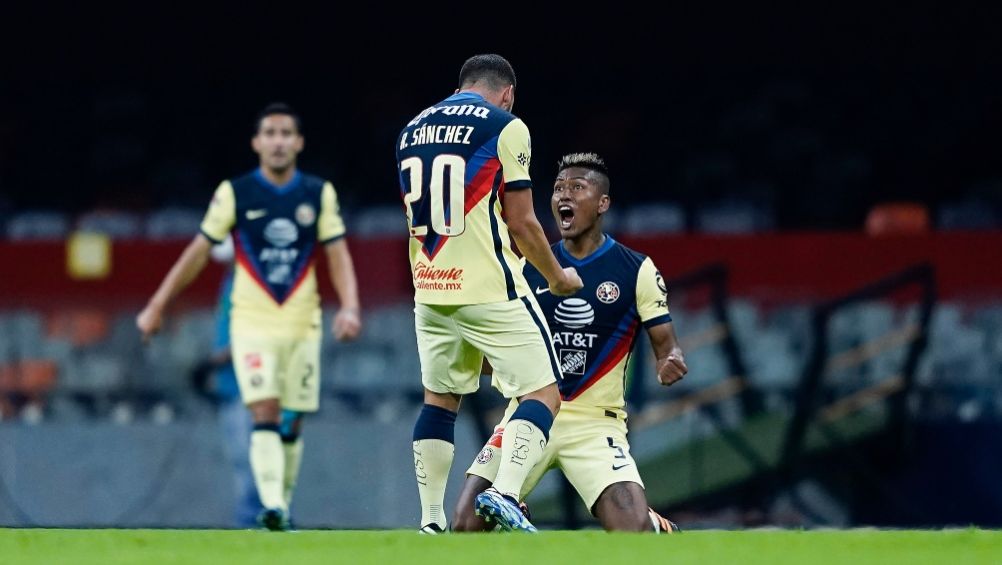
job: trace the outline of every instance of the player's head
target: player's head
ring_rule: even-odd
[[[460,70],[458,91],[473,90],[483,95],[487,101],[508,111],[512,109],[514,102],[514,94],[516,79],[514,71],[510,63],[502,56],[495,54],[481,54],[468,58]]]
[[[563,239],[572,239],[595,230],[601,231],[601,216],[608,210],[610,203],[609,191],[610,182],[606,165],[603,159],[595,153],[572,153],[562,157],[558,164],[558,172],[554,185],[551,201],[551,209]]]
[[[259,155],[262,167],[266,167],[276,172],[281,172],[295,166],[297,155],[303,150],[304,142],[301,132],[301,122],[297,113],[289,105],[282,103],[272,103],[265,107],[257,116],[255,134],[252,140],[252,148]]]

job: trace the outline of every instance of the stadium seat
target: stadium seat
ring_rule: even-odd
[[[137,214],[121,210],[101,209],[84,213],[77,218],[76,229],[80,231],[106,234],[113,239],[134,239],[142,236],[142,221]]]
[[[937,215],[937,228],[945,230],[978,230],[997,229],[1002,227],[1002,218],[998,215],[989,202],[976,199],[968,199],[946,204],[941,207]]]
[[[107,337],[109,328],[109,319],[103,310],[91,308],[77,308],[79,309],[58,310],[48,318],[46,332],[48,338],[65,340],[75,347],[85,347],[95,345]]]
[[[363,237],[398,236],[402,237],[406,235],[406,217],[401,206],[376,206],[362,209],[352,216],[348,225],[351,234]]]
[[[155,211],[146,218],[145,225],[145,237],[151,240],[158,241],[184,239],[191,239],[198,231],[204,214],[203,210],[170,207]]]
[[[695,226],[700,232],[733,234],[740,233],[751,233],[769,230],[774,227],[774,221],[771,211],[761,206],[741,200],[728,199],[717,203],[702,206],[696,211]]]
[[[627,210],[618,225],[619,232],[625,235],[647,235],[685,232],[686,222],[684,210],[676,204],[664,202],[653,202],[645,204],[635,205]]]
[[[13,215],[8,221],[6,227],[6,234],[8,239],[16,241],[43,240],[63,240],[69,232],[70,222],[66,215],[58,212],[40,211],[26,211]]]
[[[46,359],[23,359],[17,362],[0,365],[0,417],[11,417],[23,413],[27,415],[26,409],[31,406],[32,420],[36,421],[40,418],[50,392],[55,387],[57,376],[57,367],[54,361]]]
[[[924,233],[930,229],[930,222],[928,209],[923,204],[914,202],[896,202],[876,205],[868,213],[865,224],[865,232],[869,235],[877,236],[892,235],[902,235]]]

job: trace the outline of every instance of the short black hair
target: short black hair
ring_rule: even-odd
[[[260,130],[263,119],[272,115],[286,115],[292,118],[296,128],[297,133],[302,134],[302,128],[301,119],[297,112],[288,104],[281,102],[274,102],[269,104],[262,110],[258,114],[255,121],[254,134],[256,135]]]
[[[483,80],[491,90],[502,90],[509,85],[516,86],[516,79],[514,71],[510,63],[503,56],[496,54],[480,54],[469,58],[462,66],[459,77],[459,88],[472,85]]]
[[[596,172],[601,175],[603,193],[609,193],[610,184],[608,168],[603,158],[596,153],[585,152],[583,153],[571,153],[563,156],[558,163],[558,174],[564,170],[569,168],[578,167],[588,169]]]

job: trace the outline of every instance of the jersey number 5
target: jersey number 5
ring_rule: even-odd
[[[437,234],[447,236],[456,236],[465,232],[465,174],[466,162],[461,156],[450,154],[442,154],[435,157],[431,166],[431,176],[428,183],[430,202],[430,213],[431,229]],[[423,236],[427,234],[428,226],[423,224],[416,225],[414,215],[415,203],[420,210],[424,205],[423,181],[423,161],[418,157],[410,157],[400,162],[401,172],[409,171],[409,190],[403,197],[412,236]],[[448,183],[446,183],[446,169],[448,169]]]

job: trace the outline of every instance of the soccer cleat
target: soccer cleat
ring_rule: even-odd
[[[437,523],[432,522],[420,528],[418,531],[419,534],[430,535],[436,535],[446,533]]]
[[[258,517],[258,523],[263,527],[271,531],[289,531],[291,528],[290,521],[286,512],[279,508],[263,510]]]
[[[655,533],[676,533],[681,532],[680,528],[672,521],[660,515],[651,508],[649,508],[649,516]]]
[[[505,531],[520,531],[534,533],[538,531],[531,523],[517,501],[507,496],[503,495],[492,487],[475,496],[475,513],[488,521],[493,521]]]

